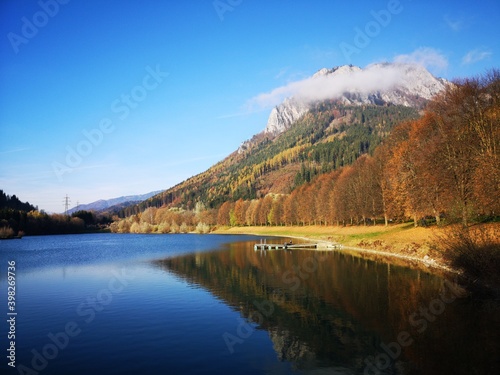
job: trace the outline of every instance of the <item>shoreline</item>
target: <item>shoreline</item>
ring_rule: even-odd
[[[221,227],[211,233],[218,234],[243,234],[259,236],[272,236],[296,239],[311,242],[323,243],[327,245],[342,245],[340,249],[333,249],[330,251],[337,251],[375,261],[380,261],[394,265],[415,268],[428,272],[458,276],[462,275],[461,271],[450,266],[432,247],[431,241],[437,234],[437,228],[431,228],[411,227],[407,224],[396,224],[388,227],[376,226],[362,227],[309,226],[271,227]]]

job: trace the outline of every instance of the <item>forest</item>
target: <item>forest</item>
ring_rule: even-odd
[[[28,211],[36,210],[39,209],[28,202],[24,202],[20,201],[16,195],[7,195],[4,191],[0,189],[0,209],[11,209],[15,210]]]
[[[464,226],[479,222],[498,220],[500,208],[500,73],[494,70],[481,77],[457,81],[429,103],[421,116],[415,119],[403,121],[384,136],[363,143],[363,137],[357,137],[356,152],[360,154],[351,162],[338,163],[339,158],[333,157],[330,150],[325,151],[325,142],[312,149],[315,135],[326,128],[310,122],[309,135],[291,133],[276,141],[288,146],[285,158],[283,153],[286,147],[278,147],[279,152],[267,159],[258,153],[250,157],[263,159],[254,164],[269,169],[287,164],[289,159],[299,159],[301,167],[296,170],[291,192],[285,193],[249,194],[232,194],[221,200],[218,206],[205,202],[194,194],[189,197],[198,201],[175,207],[175,200],[160,207],[151,207],[112,224],[111,229],[116,232],[179,232],[195,230],[205,233],[212,226],[279,225],[368,225],[412,221],[416,225],[460,223]],[[254,166],[252,173],[244,169],[227,173],[234,182],[236,192],[242,181],[256,179]],[[303,121],[328,115],[328,110],[312,114]],[[294,139],[295,145],[290,146],[288,139]],[[353,126],[354,131],[361,132],[358,127]],[[297,128],[296,132],[303,132],[303,128]],[[332,123],[330,118],[324,123]]]

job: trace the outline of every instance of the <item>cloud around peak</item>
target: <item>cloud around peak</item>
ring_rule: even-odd
[[[294,81],[264,93],[255,96],[246,103],[246,107],[250,111],[262,109],[268,109],[278,105],[286,98],[293,97],[298,100],[307,103],[320,100],[325,100],[340,97],[346,92],[355,92],[364,94],[379,90],[387,90],[401,82],[404,74],[402,67],[410,65],[420,66],[430,70],[438,71],[445,70],[448,66],[448,60],[439,51],[426,47],[422,47],[409,54],[399,55],[393,59],[393,64],[372,64],[363,69],[345,66],[338,70],[324,74],[318,73],[311,77],[305,79]]]
[[[397,66],[386,66],[376,64],[368,66],[365,70],[358,70],[352,69],[346,72],[339,73],[323,74],[297,81],[292,82],[288,84],[277,88],[269,92],[260,94],[250,99],[247,105],[251,108],[270,108],[279,104],[287,97],[293,97],[302,102],[310,102],[338,97],[348,91],[353,92],[358,92],[362,94],[377,90],[384,90],[396,85],[401,78],[402,72]]]

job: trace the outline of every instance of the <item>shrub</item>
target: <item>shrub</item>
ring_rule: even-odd
[[[210,227],[208,224],[201,222],[199,222],[196,227],[195,231],[198,233],[203,234],[209,233],[210,231]]]
[[[14,231],[12,228],[8,227],[1,227],[0,230],[0,238],[10,238],[14,236]]]
[[[172,221],[170,228],[170,232],[174,234],[180,232],[180,228],[178,224],[174,221]]]
[[[180,233],[186,233],[190,230],[189,229],[186,223],[184,222],[183,222],[180,227],[179,230]]]
[[[158,233],[167,234],[165,233],[170,233],[171,229],[170,230],[170,225],[167,223],[162,222],[162,223],[159,224],[157,229]]]
[[[444,253],[445,258],[449,260],[453,266],[462,270],[465,276],[474,281],[480,281],[490,287],[497,288],[500,286],[500,276],[498,271],[500,268],[500,238],[495,233],[495,227],[486,225],[466,227],[459,225],[446,227],[438,240],[438,246]]]

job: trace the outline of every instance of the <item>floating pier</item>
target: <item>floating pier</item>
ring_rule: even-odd
[[[294,244],[290,242],[286,243],[267,243],[261,240],[261,242],[254,245],[254,251],[263,250],[286,250],[309,249],[319,249],[317,248],[326,249],[339,249],[343,246],[339,244],[313,243],[306,243]]]

